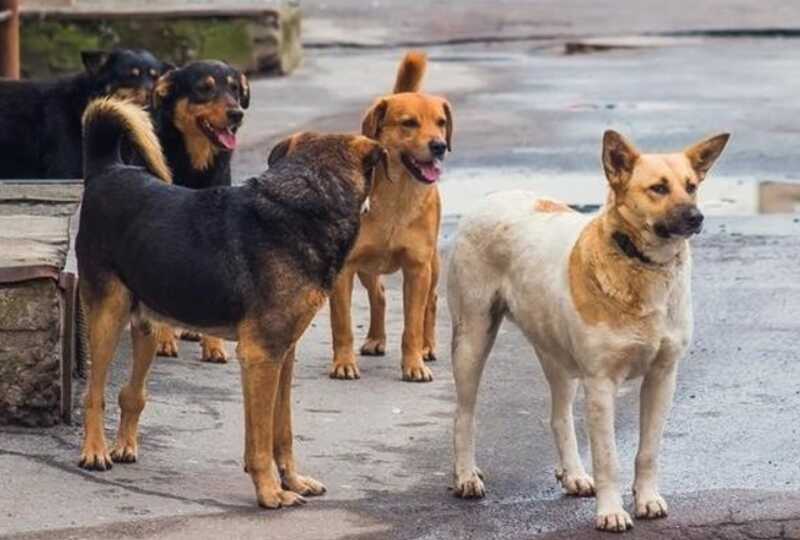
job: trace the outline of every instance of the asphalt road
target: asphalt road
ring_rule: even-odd
[[[442,246],[445,256],[459,215],[485,192],[520,186],[556,194],[574,203],[593,203],[603,199],[598,159],[600,135],[608,127],[620,128],[646,149],[675,149],[713,131],[732,130],[733,141],[707,185],[708,228],[694,242],[695,342],[682,368],[662,455],[662,490],[670,505],[670,517],[655,523],[638,523],[628,538],[800,538],[800,357],[796,345],[800,330],[799,215],[753,215],[760,181],[798,179],[795,114],[800,105],[795,40],[683,38],[588,55],[565,56],[561,37],[535,41],[432,47],[427,89],[448,95],[456,110],[456,141],[442,188],[446,212]],[[331,346],[326,309],[302,340],[294,390],[297,448],[305,471],[326,483],[329,493],[302,508],[275,512],[256,509],[250,479],[242,472],[243,428],[238,365],[203,365],[196,344],[183,343],[180,359],[159,359],[150,378],[150,401],[142,419],[140,462],[100,474],[78,469],[80,424],[44,430],[0,427],[0,536],[39,538],[362,538],[399,539],[583,538],[606,537],[590,529],[594,501],[563,498],[553,476],[554,449],[548,424],[549,394],[533,352],[513,325],[504,324],[487,368],[480,396],[478,460],[488,478],[485,501],[460,501],[450,494],[453,391],[449,362],[449,318],[444,299],[439,314],[439,356],[430,385],[400,382],[401,295],[397,276],[389,278],[389,345],[386,357],[362,359],[362,380],[347,383],[326,378]],[[238,179],[262,170],[271,143],[298,129],[354,130],[371,99],[390,88],[400,48],[309,49],[304,67],[291,78],[256,81],[234,173]],[[630,486],[637,438],[637,382],[626,384],[619,396],[617,432],[623,486]],[[117,422],[116,393],[126,377],[130,354],[127,339],[118,354],[107,398],[109,437]],[[364,293],[357,291],[353,313],[358,333],[364,334],[368,311]],[[317,19],[342,36],[348,0],[338,15]],[[766,5],[761,16],[771,24],[775,13]],[[777,11],[788,24],[796,13]],[[578,436],[588,463],[586,439]]]

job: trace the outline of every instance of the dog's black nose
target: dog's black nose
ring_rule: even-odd
[[[436,158],[442,158],[447,150],[447,146],[444,140],[438,139],[434,139],[429,142],[429,148],[432,154]]]
[[[238,124],[243,120],[244,113],[241,109],[237,108],[235,109],[229,109],[227,112],[227,116],[230,122]]]
[[[703,223],[704,219],[704,215],[694,206],[690,206],[685,210],[684,217],[684,222],[694,230],[699,230]]]

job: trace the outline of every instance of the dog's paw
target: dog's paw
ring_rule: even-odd
[[[267,490],[259,491],[257,495],[258,505],[264,508],[273,509],[302,505],[308,501],[301,495],[294,492],[281,489],[274,490]]]
[[[283,487],[302,496],[319,496],[324,494],[327,490],[325,486],[320,482],[308,476],[296,475],[283,478]]]
[[[432,371],[421,362],[418,364],[410,365],[402,367],[402,380],[408,382],[431,382],[433,379]]]
[[[228,358],[222,340],[215,339],[203,338],[201,346],[202,351],[201,355],[202,361],[212,363],[218,363],[223,364],[228,362]]]
[[[202,334],[194,331],[186,330],[182,330],[180,334],[180,340],[186,341],[199,342],[202,338]]]
[[[330,379],[351,380],[360,379],[360,372],[356,363],[335,363],[332,366],[329,373]]]
[[[668,513],[668,509],[666,501],[655,492],[647,496],[635,496],[635,515],[637,519],[657,519],[667,517]]]
[[[629,514],[621,508],[615,511],[607,513],[599,513],[594,517],[595,529],[608,532],[624,532],[633,528],[633,523]]]
[[[173,337],[167,337],[159,340],[156,354],[162,357],[178,357],[178,345],[177,340]]]
[[[366,356],[385,356],[385,338],[375,339],[377,338],[367,338],[362,346],[361,345],[360,354]]]
[[[110,456],[114,463],[135,463],[137,460],[138,452],[137,445],[128,443],[125,444],[118,442],[117,443],[112,450]]]
[[[467,499],[472,498],[484,498],[486,491],[483,481],[484,476],[476,466],[474,469],[465,474],[457,475],[454,490],[454,495],[458,497]]]
[[[79,463],[80,467],[87,470],[100,471],[104,471],[111,470],[113,466],[112,460],[107,450],[104,442],[86,443],[82,451]]]
[[[424,347],[422,357],[424,362],[433,362],[437,360],[437,357],[434,350],[434,347]]]
[[[570,473],[563,469],[556,469],[555,476],[567,495],[579,497],[591,497],[595,495],[594,481],[590,476],[584,473]]]

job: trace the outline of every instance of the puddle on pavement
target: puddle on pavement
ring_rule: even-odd
[[[449,171],[440,185],[443,204],[443,212],[445,216],[461,215],[469,211],[489,194],[494,192],[519,189],[530,190],[540,195],[554,198],[584,209],[593,210],[603,203],[606,193],[606,184],[601,175],[534,172],[522,169],[482,168],[458,168]],[[713,175],[701,190],[699,198],[700,207],[706,215],[728,216],[776,213],[800,213],[800,182],[766,181],[753,178],[736,178]]]

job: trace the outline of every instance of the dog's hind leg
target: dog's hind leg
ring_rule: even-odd
[[[553,362],[541,351],[537,350],[544,372],[549,384],[551,396],[551,425],[558,454],[559,462],[555,473],[556,477],[568,495],[585,497],[594,495],[594,481],[586,472],[578,452],[573,413],[573,405],[578,385],[578,380],[570,377],[559,369],[557,364]]]
[[[482,472],[476,467],[475,454],[475,418],[478,389],[486,360],[495,340],[504,312],[499,303],[477,302],[473,299],[470,303],[450,301],[453,320],[452,360],[457,399],[454,428],[455,470],[455,495],[465,498],[479,498],[485,495]],[[468,294],[470,291],[459,291]]]
[[[427,262],[422,264],[417,261],[409,261],[408,265],[403,265],[403,288],[404,328],[402,342],[402,380],[410,382],[429,382],[433,380],[432,371],[424,364],[423,355],[425,316],[427,303],[431,285],[431,264]]]
[[[91,363],[88,388],[85,401],[85,415],[84,438],[80,460],[80,466],[86,469],[104,471],[112,468],[112,462],[106,444],[104,429],[105,389],[108,367],[113,358],[122,329],[129,319],[131,302],[129,292],[120,281],[115,279],[104,284],[101,290],[93,287],[88,283],[83,283],[80,287],[82,300],[87,312],[90,355]]]
[[[175,333],[175,329],[169,325],[165,324],[159,324],[157,331],[157,355],[164,357],[178,357],[178,342]]]
[[[666,365],[654,365],[644,378],[640,392],[640,441],[636,459],[634,488],[635,514],[637,518],[653,519],[667,516],[667,504],[659,494],[658,485],[658,457],[666,418],[671,405],[676,383],[677,362],[671,362]]]
[[[111,457],[115,462],[126,463],[136,462],[138,454],[138,428],[140,415],[146,404],[146,381],[158,345],[154,329],[148,321],[134,319],[131,325],[131,331],[133,354],[133,364],[128,384],[121,389],[118,400],[121,411],[121,418],[116,443],[111,453]]]
[[[324,494],[326,490],[324,485],[311,477],[300,475],[297,471],[293,450],[293,438],[291,404],[291,390],[295,357],[294,347],[288,354],[281,368],[274,423],[275,429],[275,458],[284,488],[305,496],[315,496]]]
[[[368,334],[360,350],[360,354],[367,356],[384,356],[386,345],[385,316],[386,305],[385,290],[380,274],[372,274],[364,272],[358,272],[358,276],[360,281],[367,291],[370,305],[370,322]]]
[[[435,351],[436,347],[436,320],[438,296],[437,291],[438,278],[440,262],[438,253],[435,253],[431,263],[431,282],[425,311],[424,326],[423,360],[428,362],[437,360]]]

